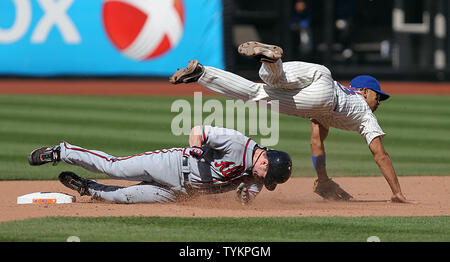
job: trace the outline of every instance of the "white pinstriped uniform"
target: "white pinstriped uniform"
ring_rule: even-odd
[[[276,63],[262,63],[259,74],[264,83],[256,83],[232,73],[204,65],[205,71],[198,81],[204,87],[214,92],[237,99],[256,101],[263,100],[279,100],[279,112],[309,119],[315,119],[325,127],[334,127],[339,129],[355,131],[361,134],[369,145],[375,137],[385,135],[378,122],[364,98],[358,91],[347,88],[334,81],[328,68],[321,65],[303,62],[282,62],[280,58]]]

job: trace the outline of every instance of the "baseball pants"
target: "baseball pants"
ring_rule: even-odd
[[[187,194],[184,185],[182,159],[184,148],[175,148],[144,153],[127,157],[116,157],[97,150],[88,150],[78,146],[72,145],[66,142],[60,143],[61,151],[61,160],[68,164],[79,166],[91,172],[105,174],[114,179],[137,181],[143,181],[140,184],[128,187],[110,186],[99,184],[94,184],[89,190],[91,194],[94,198],[102,199],[121,203],[160,202],[168,202],[175,201],[180,194]]]
[[[323,114],[329,114],[334,108],[336,102],[335,97],[334,81],[331,76],[331,72],[325,67],[321,65],[296,61],[283,63],[280,58],[276,63],[263,63],[259,71],[259,76],[265,83],[253,82],[233,73],[212,67],[204,66],[205,72],[198,81],[199,84],[214,92],[236,99],[240,99],[245,101],[276,100],[279,102],[279,111],[284,114],[299,116],[305,118],[317,117]]]

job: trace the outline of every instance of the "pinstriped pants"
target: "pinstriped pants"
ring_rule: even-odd
[[[334,83],[330,71],[325,67],[321,65],[303,62],[287,62],[283,63],[281,59],[274,63],[263,63],[258,74],[265,83],[259,83],[253,82],[235,74],[218,69],[213,67],[205,66],[205,72],[198,81],[199,84],[212,91],[229,97],[246,101],[273,100],[278,100],[280,112],[285,114],[298,116],[306,118],[315,118],[330,114],[334,108],[336,103]]]

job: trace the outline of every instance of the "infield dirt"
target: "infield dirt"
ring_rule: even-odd
[[[78,193],[65,187],[57,181],[0,181],[0,222],[42,217],[57,216],[91,217],[108,216],[153,216],[176,217],[251,217],[338,216],[354,217],[365,216],[450,216],[450,203],[447,199],[450,195],[450,176],[429,176],[425,177],[399,177],[405,196],[410,200],[418,202],[417,204],[401,204],[388,202],[391,194],[388,186],[383,177],[365,177],[361,178],[345,177],[333,179],[354,196],[355,200],[350,202],[332,201],[325,201],[312,192],[314,178],[293,178],[285,184],[281,185],[272,193],[264,189],[251,205],[243,206],[234,199],[234,192],[215,195],[198,196],[184,202],[161,204],[120,204],[93,200],[87,196],[80,197]],[[16,204],[17,197],[31,192],[62,192],[77,196],[77,202],[70,204],[30,204],[20,205]],[[100,183],[127,186],[136,184],[132,182],[113,180],[99,180]]]
[[[383,177],[351,177],[335,178],[334,180],[355,197],[355,201],[347,202],[325,201],[312,192],[314,178],[293,178],[287,183],[280,186],[272,193],[264,189],[252,204],[244,207],[234,200],[234,192],[217,195],[200,196],[180,203],[158,204],[120,204],[95,201],[86,196],[80,198],[77,193],[66,188],[57,181],[0,181],[0,222],[40,217],[57,216],[95,217],[102,216],[157,216],[180,217],[265,217],[306,216],[345,216],[349,217],[368,216],[450,216],[450,173],[449,176],[401,177],[399,179],[404,193],[408,199],[418,202],[417,204],[400,204],[387,202],[391,195],[388,185]],[[76,80],[72,81],[62,80],[22,80],[13,79],[0,81],[0,94],[41,94],[64,95],[151,95],[188,96],[200,91],[205,95],[214,95],[197,84],[192,84],[176,87],[164,81],[116,81]],[[418,95],[435,94],[450,94],[450,83],[440,83],[382,82],[383,90],[391,94],[414,94]],[[17,196],[35,192],[47,192],[65,192],[77,196],[77,202],[69,204],[16,205]],[[127,186],[134,184],[133,182],[109,180],[101,180],[100,183]]]

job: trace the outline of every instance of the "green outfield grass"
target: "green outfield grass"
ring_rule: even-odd
[[[159,242],[173,241],[182,242],[312,242],[366,242],[369,237],[376,236],[383,242],[450,242],[450,217],[368,217],[346,218],[342,217],[288,218],[178,218],[156,217],[111,217],[89,218],[55,217],[51,218],[28,219],[19,221],[0,223],[0,241],[53,242],[65,242],[69,236],[76,236],[83,242],[107,242],[111,241],[120,242],[154,241]]]
[[[125,156],[165,148],[188,146],[188,135],[174,136],[171,131],[171,122],[179,113],[170,111],[173,100],[181,98],[159,97],[119,97],[73,96],[5,95],[0,95],[0,180],[47,179],[56,179],[61,170],[72,170],[90,178],[106,178],[62,163],[55,167],[49,165],[38,167],[30,167],[27,162],[27,155],[35,148],[46,145],[55,145],[62,140],[91,149],[98,149],[117,156]],[[398,175],[450,175],[450,96],[419,96],[397,95],[383,103],[376,113],[378,120],[384,131],[388,134],[383,141],[393,161]],[[328,171],[331,176],[370,176],[381,175],[364,140],[358,133],[331,129],[326,145]],[[280,142],[275,148],[287,151],[291,154],[294,163],[294,176],[310,177],[315,175],[311,164],[309,142],[310,124],[308,120],[280,114]],[[253,136],[257,142],[264,136]],[[204,119],[212,113],[204,113]],[[192,103],[193,98],[184,98]],[[224,104],[225,98],[218,99]],[[203,102],[211,98],[203,97]]]

